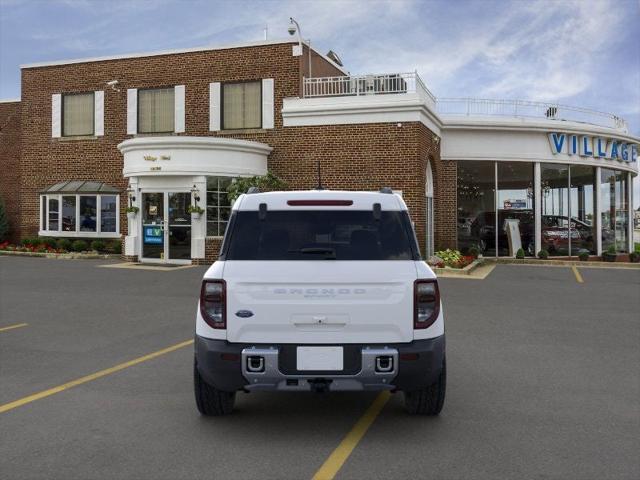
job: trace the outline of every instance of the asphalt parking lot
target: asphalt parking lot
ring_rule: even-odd
[[[4,479],[177,479],[181,478],[252,479],[311,479],[376,398],[376,393],[309,394],[239,393],[235,414],[222,418],[202,418],[196,411],[192,390],[192,345],[180,345],[192,338],[197,293],[204,266],[163,272],[99,267],[106,261],[72,261],[0,257],[0,477]],[[440,281],[446,315],[448,383],[446,404],[440,418],[412,417],[403,412],[401,395],[392,396],[334,478],[347,479],[397,478],[444,479],[506,478],[565,479],[640,479],[640,270],[579,269],[583,282],[579,283],[571,268],[499,265],[485,280],[444,278]],[[49,390],[97,372],[102,375],[58,391]],[[124,363],[170,347],[175,348],[129,366]]]

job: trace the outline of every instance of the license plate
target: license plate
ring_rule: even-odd
[[[316,371],[339,371],[343,370],[343,347],[336,347],[331,346],[327,347],[297,347],[297,369],[301,371],[305,370]]]

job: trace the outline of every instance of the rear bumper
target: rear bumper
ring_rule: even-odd
[[[221,391],[251,390],[273,390],[306,391],[320,388],[335,391],[370,390],[416,390],[434,383],[440,374],[445,353],[445,336],[399,344],[345,344],[345,359],[350,358],[342,372],[300,372],[291,366],[291,354],[297,345],[241,344],[195,336],[195,354],[198,371],[205,381]],[[378,371],[375,360],[379,357],[391,357],[393,369],[386,371]],[[264,359],[264,367],[258,371],[250,371],[248,364],[249,357],[260,357]]]

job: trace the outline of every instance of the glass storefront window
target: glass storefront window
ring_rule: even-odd
[[[80,196],[80,231],[95,232],[96,230],[97,209],[96,200],[96,196]]]
[[[102,195],[100,199],[101,232],[116,232],[117,206],[117,197],[114,195]]]
[[[465,253],[471,247],[476,247],[484,256],[495,256],[495,163],[487,161],[459,161],[458,166],[457,203],[457,220],[458,248]]]
[[[526,255],[535,255],[535,222],[534,211],[533,164],[528,162],[498,162],[498,196],[497,200],[498,216],[497,228],[498,232],[498,256],[515,256],[519,248],[523,248]]]
[[[541,248],[547,251],[551,256],[569,255],[569,165],[548,164],[542,163],[540,167],[541,173]]]
[[[595,241],[596,235],[594,217],[594,200],[595,168],[590,166],[572,165],[570,168],[570,197],[569,201],[571,222],[570,226],[571,230],[571,255],[576,257],[581,251],[586,251],[592,254],[596,254],[596,245]]]
[[[62,196],[62,231],[76,231],[76,196]]]
[[[233,179],[230,177],[207,177],[207,236],[223,236],[225,231],[228,220],[230,216],[231,206],[227,196],[227,189]]]
[[[48,203],[48,230],[58,231],[59,227],[59,222],[58,224],[59,216],[59,201],[57,197],[55,198],[49,198]]]
[[[602,168],[601,172],[600,187],[601,217],[602,229],[601,233],[602,237],[602,249],[605,253],[612,245],[617,252],[627,252],[628,248],[628,224],[629,220],[628,191],[628,174],[624,172]]]

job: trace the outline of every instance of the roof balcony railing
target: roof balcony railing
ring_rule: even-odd
[[[564,105],[557,103],[528,101],[524,100],[503,100],[468,98],[437,98],[437,113],[443,115],[486,116],[497,116],[533,118],[584,123],[616,129],[628,132],[628,126],[625,120],[615,115],[590,109]]]
[[[497,116],[521,118],[533,118],[584,123],[628,132],[628,123],[622,118],[613,114],[585,108],[576,107],[550,102],[538,102],[523,100],[503,100],[468,98],[436,98],[425,85],[417,72],[397,73],[303,78],[303,98],[334,97],[356,97],[374,95],[401,94],[418,94],[428,106],[443,115],[486,116]]]
[[[426,87],[416,72],[403,73],[377,74],[350,76],[320,77],[305,78],[303,83],[304,87],[303,92],[304,98],[325,97],[359,96],[370,95],[417,93],[427,96],[434,104],[436,99]]]

